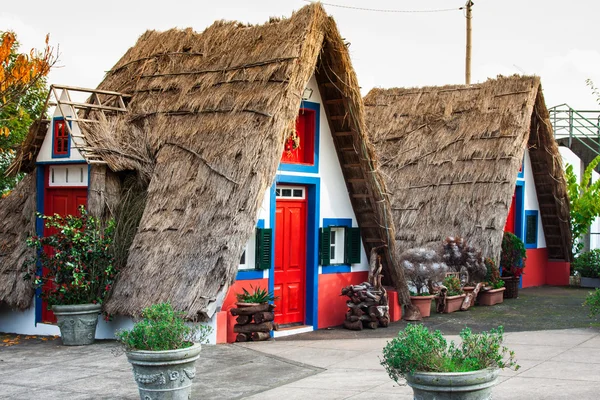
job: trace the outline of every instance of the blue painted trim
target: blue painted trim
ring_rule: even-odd
[[[525,181],[517,181],[515,190],[516,192],[516,198],[515,221],[515,235],[522,240],[524,239],[524,231],[525,209],[524,205],[525,189]]]
[[[538,240],[538,236],[539,222],[538,223],[539,214],[537,210],[526,210],[525,213],[525,225],[527,224],[527,216],[535,216],[535,241],[532,243],[528,243],[524,241],[524,242],[526,249],[533,249],[538,248],[537,244]],[[527,226],[525,226],[524,232],[527,232]]]
[[[319,169],[319,157],[320,135],[320,103],[306,101],[302,101],[299,109],[307,109],[315,111],[315,125],[314,148],[314,165],[309,165],[280,163],[278,169],[281,171],[302,172],[307,173],[318,173]]]
[[[82,159],[83,160],[64,160],[44,161],[38,161],[37,160],[36,165],[54,165],[75,164],[86,164],[86,161]]]
[[[44,210],[45,179],[45,167],[39,165],[36,170],[36,211],[43,214]],[[35,326],[42,321],[42,310],[41,287],[35,290]],[[36,222],[35,227],[37,236],[43,236],[44,227],[44,223],[43,219],[36,216]],[[37,273],[41,275],[41,264],[38,263],[38,268]]]
[[[248,280],[263,279],[264,275],[263,270],[239,270],[236,276],[236,280]]]
[[[54,131],[55,125],[55,121],[58,121],[63,120],[64,122],[65,117],[54,117],[52,120],[51,133],[53,134],[51,135],[52,143],[51,142],[52,149],[51,158],[68,158],[70,157],[71,147],[71,137],[69,133],[68,135],[67,146],[67,153],[65,154],[55,154],[55,146],[54,148],[55,138]],[[68,121],[69,126],[72,127],[72,121]],[[69,117],[71,116],[66,116]]]
[[[352,218],[323,218],[323,227],[352,227]],[[322,273],[325,274],[340,272],[351,272],[351,265],[342,263],[340,264],[332,264],[328,266],[322,266]]]
[[[264,219],[260,219],[257,221],[257,225],[256,227],[260,229],[264,229],[265,227],[265,221]]]
[[[351,272],[351,266],[346,264],[342,264],[338,265],[333,265],[322,267],[322,274],[348,273]]]
[[[319,265],[318,254],[318,229],[320,225],[320,177],[314,177],[287,175],[276,175],[275,181],[271,187],[270,220],[271,227],[273,230],[273,237],[276,238],[276,225],[275,220],[276,202],[275,189],[278,184],[294,184],[305,185],[307,188],[307,221],[306,262],[305,324],[311,325],[316,328],[318,324],[318,269]],[[276,246],[273,246],[272,263],[270,272],[269,287],[271,291],[274,289],[274,263],[275,261],[274,250]]]

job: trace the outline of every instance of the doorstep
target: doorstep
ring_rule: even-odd
[[[275,338],[289,336],[298,334],[302,333],[311,332],[314,330],[314,326],[302,325],[298,325],[300,326],[295,326],[284,328],[279,328],[279,330],[275,331],[273,331],[273,337]]]

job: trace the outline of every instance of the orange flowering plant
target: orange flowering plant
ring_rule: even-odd
[[[109,249],[113,241],[114,221],[110,220],[104,227],[99,220],[89,215],[85,208],[80,206],[80,216],[69,215],[65,217],[56,214],[52,216],[37,215],[45,221],[45,225],[53,233],[43,237],[33,236],[27,239],[27,245],[36,249],[36,256],[26,262],[24,279],[32,281],[34,288],[41,289],[41,297],[47,301],[49,305],[64,305],[96,303],[102,303],[112,288],[117,272],[113,264],[113,258]]]

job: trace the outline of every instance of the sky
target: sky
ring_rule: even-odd
[[[4,3],[0,9],[0,30],[15,30],[23,51],[42,47],[45,36],[49,32],[51,43],[60,49],[60,60],[49,76],[49,83],[95,88],[111,68],[144,31],[191,27],[200,33],[218,19],[235,20],[248,23],[264,23],[271,16],[287,16],[308,3],[303,0],[230,0],[206,1],[105,0],[101,1],[62,0],[48,1],[30,0],[26,3],[13,1]],[[527,74],[541,76],[546,102],[549,107],[565,103],[576,109],[600,109],[595,96],[585,82],[589,77],[600,87],[600,25],[597,21],[600,10],[600,2],[592,0],[474,0],[473,17],[472,83],[482,82],[498,75]],[[324,3],[347,6],[400,11],[454,9],[442,12],[377,12],[336,7],[325,5],[327,12],[335,18],[342,36],[351,43],[349,49],[363,95],[374,87],[413,87],[464,83],[466,21],[462,7],[466,0],[329,0]]]

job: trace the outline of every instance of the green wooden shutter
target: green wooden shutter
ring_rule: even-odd
[[[257,228],[256,235],[256,240],[255,265],[256,269],[264,270],[271,268],[272,240],[272,229],[268,228]]]
[[[320,244],[319,248],[320,258],[320,262],[322,266],[329,266],[330,264],[331,257],[330,253],[331,247],[330,241],[331,237],[331,228],[328,227],[320,229]]]
[[[346,227],[345,232],[345,264],[355,264],[361,262],[361,243],[360,228],[356,228]]]

